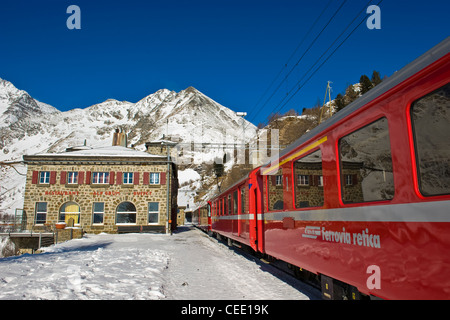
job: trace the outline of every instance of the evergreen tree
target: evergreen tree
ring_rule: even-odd
[[[346,105],[343,95],[340,92],[336,97],[334,101],[335,102],[336,110],[337,112],[343,109]]]
[[[379,72],[374,70],[372,74],[372,76],[371,81],[374,87],[382,82],[381,77]]]
[[[369,90],[373,88],[373,85],[371,81],[368,77],[367,75],[362,75],[360,78],[361,94],[364,94],[369,91]]]

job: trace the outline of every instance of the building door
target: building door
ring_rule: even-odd
[[[78,204],[74,202],[70,202],[66,203],[61,207],[59,221],[61,222],[65,222],[68,226],[69,224],[69,219],[71,223],[73,220],[73,224],[79,224],[80,222],[80,208]]]

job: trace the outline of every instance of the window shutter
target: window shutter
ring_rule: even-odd
[[[118,185],[122,185],[122,181],[123,173],[121,172],[116,172],[116,184]]]
[[[149,183],[149,172],[144,172],[143,177],[143,183],[144,185],[148,185]]]
[[[115,176],[115,172],[111,171],[109,174],[109,183],[110,185],[114,185],[115,179],[114,180]]]
[[[60,184],[65,184],[66,182],[66,171],[61,171],[60,174]]]
[[[352,185],[357,185],[358,183],[358,176],[359,175],[355,174],[353,175],[352,176]]]
[[[134,185],[139,185],[139,172],[134,172],[133,177],[133,181]]]
[[[271,175],[273,176],[270,176],[272,181],[272,185],[275,186],[276,186],[276,175]]]
[[[78,171],[78,184],[80,185],[84,184],[84,175],[85,175],[84,171],[80,171],[79,173]]]
[[[160,183],[161,185],[165,185],[166,183],[166,172],[161,172],[160,175]]]
[[[89,184],[87,185],[91,184],[91,171],[86,171],[86,172],[85,184]]]
[[[32,184],[37,184],[38,182],[39,176],[39,172],[37,171],[33,171],[32,174]]]
[[[56,184],[56,173],[57,175],[56,171],[51,171],[50,174],[50,178],[49,183],[52,184]]]

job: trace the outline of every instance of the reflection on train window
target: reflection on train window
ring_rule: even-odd
[[[245,185],[241,187],[241,213],[244,214],[247,212],[246,209],[246,198],[245,194],[246,190],[246,185]]]
[[[411,114],[415,145],[420,192],[425,196],[441,195],[450,193],[450,121],[450,83],[413,103],[411,110]]]
[[[300,208],[315,207],[322,206],[324,202],[323,187],[322,162],[322,155],[320,149],[294,162],[293,171],[294,169],[295,193],[295,207]]]
[[[382,118],[342,138],[339,142],[339,146],[341,170],[341,174],[342,196],[344,203],[353,203],[373,201],[389,200],[394,197],[394,183],[391,152],[388,123],[387,118]]]
[[[280,169],[273,175],[266,175],[267,181],[268,194],[269,206],[269,210],[284,210],[283,194],[282,173],[282,169]]]

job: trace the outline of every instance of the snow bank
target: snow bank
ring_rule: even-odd
[[[136,299],[155,300],[164,299],[179,300],[186,299],[190,300],[257,299],[308,299],[311,295],[297,290],[303,288],[294,280],[287,280],[266,271],[270,268],[257,260],[249,260],[199,231],[182,228],[172,236],[155,234],[90,235],[46,248],[43,254],[25,255],[0,259],[0,299],[18,299],[83,300],[87,299],[108,300],[112,299],[119,300]]]

